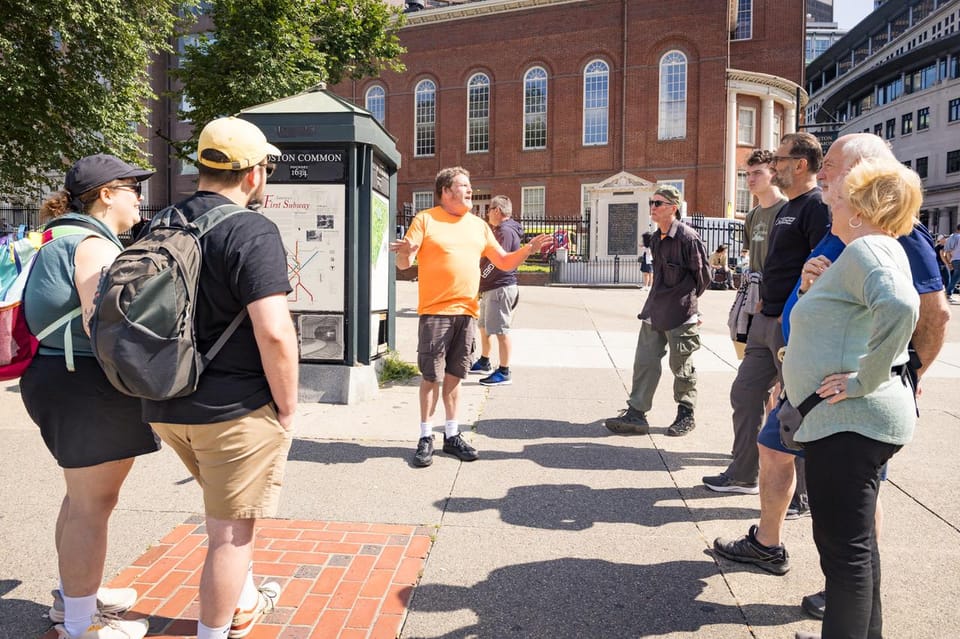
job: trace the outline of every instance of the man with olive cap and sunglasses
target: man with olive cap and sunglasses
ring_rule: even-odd
[[[281,589],[274,581],[255,587],[252,571],[256,519],[276,515],[287,454],[292,440],[292,422],[297,403],[298,375],[298,346],[286,298],[290,291],[285,250],[276,224],[254,210],[262,201],[267,178],[274,171],[269,157],[281,154],[255,125],[237,118],[227,117],[212,121],[201,130],[198,145],[198,191],[176,205],[190,221],[220,205],[235,204],[249,209],[228,216],[200,239],[203,255],[194,321],[199,351],[206,352],[244,308],[249,313],[202,374],[194,394],[163,401],[143,401],[144,416],[160,437],[177,453],[203,490],[208,548],[199,588],[198,639],[245,638],[264,614],[272,611]]]
[[[669,346],[669,364],[674,376],[674,398],[678,405],[676,418],[666,431],[668,436],[683,436],[695,429],[694,412],[696,401],[696,372],[691,358],[694,351],[700,349],[698,299],[706,290],[711,278],[708,256],[700,237],[691,227],[680,222],[678,213],[682,198],[678,189],[668,184],[658,187],[649,201],[650,217],[658,228],[651,239],[653,258],[653,284],[644,306],[638,317],[642,321],[635,354],[632,389],[625,409],[616,417],[605,420],[606,429],[619,434],[646,434],[650,431],[646,414],[652,407],[653,397],[661,376],[661,361]]]

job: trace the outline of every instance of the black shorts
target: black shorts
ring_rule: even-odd
[[[142,422],[140,400],[120,393],[108,381],[98,363],[93,357],[75,357],[75,373],[67,371],[64,357],[37,355],[20,379],[21,395],[28,414],[39,427],[45,444],[62,468],[84,468],[107,462],[129,458],[159,450],[160,441],[146,422]]]

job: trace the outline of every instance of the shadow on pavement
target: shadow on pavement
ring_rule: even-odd
[[[652,448],[639,448],[578,442],[565,442],[549,444],[536,444],[524,446],[522,452],[481,451],[482,460],[526,459],[547,468],[596,470],[662,471],[666,469],[660,451]],[[670,453],[671,470],[689,466],[711,466],[725,468],[729,460],[729,456],[725,455],[695,452],[697,453]]]
[[[411,458],[416,447],[415,442],[405,447],[397,447],[366,445],[340,441],[316,440],[294,438],[288,458],[289,461],[302,461],[326,464],[359,464],[375,458]]]
[[[729,624],[742,627],[745,617],[749,624],[773,626],[790,623],[801,619],[799,609],[794,605],[747,604],[743,606],[719,604],[699,599],[707,586],[704,580],[720,574],[715,563],[708,561],[674,561],[650,565],[623,564],[591,559],[564,558],[555,560],[514,565],[492,571],[486,580],[468,587],[422,583],[414,592],[410,613],[471,610],[479,617],[475,624],[436,635],[409,630],[410,620],[402,636],[430,637],[434,639],[459,639],[469,636],[507,638],[594,637],[615,638],[655,636],[679,632],[694,632],[716,624]],[[723,587],[721,596],[728,598],[728,592]]]
[[[51,623],[47,615],[49,604],[41,604],[31,601],[19,599],[7,598],[8,594],[23,583],[19,580],[7,580],[0,580],[0,637],[13,638],[39,637],[51,628]]]
[[[677,522],[713,520],[751,520],[759,517],[759,509],[731,507],[695,507],[699,502],[685,502],[675,487],[595,489],[585,485],[575,484],[549,485],[542,484],[508,488],[506,496],[499,498],[452,497],[435,502],[435,506],[447,512],[468,513],[491,509],[499,511],[502,522],[514,525],[540,529],[577,531],[589,529],[599,522],[636,524],[643,526],[655,527]],[[722,494],[702,492],[705,499],[723,498]],[[662,506],[661,502],[673,502]]]

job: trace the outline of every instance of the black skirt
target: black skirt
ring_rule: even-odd
[[[68,371],[63,356],[46,356],[38,354],[20,379],[21,396],[29,416],[39,426],[44,442],[59,465],[64,468],[81,468],[133,457],[159,450],[160,440],[142,419],[140,400],[120,393],[108,381],[98,363],[93,357],[75,357],[75,372]]]

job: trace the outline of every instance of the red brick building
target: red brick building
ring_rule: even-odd
[[[483,212],[487,198],[502,192],[514,199],[515,215],[577,216],[590,207],[590,187],[622,172],[652,183],[672,182],[684,191],[688,211],[720,216],[750,207],[744,180],[739,191],[737,167],[754,147],[775,148],[780,135],[794,130],[798,109],[806,100],[803,85],[805,9],[803,0],[731,0],[724,2],[637,0],[481,0],[409,13],[401,35],[407,72],[333,86],[335,92],[374,112],[396,140],[404,161],[399,173],[399,200],[418,209],[432,203],[434,175],[443,167],[460,164],[471,172],[477,212]]]

